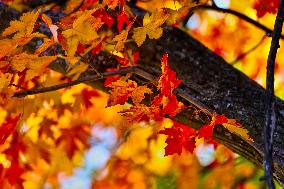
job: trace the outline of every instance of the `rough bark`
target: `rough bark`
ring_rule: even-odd
[[[221,126],[214,127],[214,137],[220,142],[237,153],[246,158],[260,167],[262,167],[263,159],[263,139],[262,134],[265,116],[265,90],[254,81],[250,79],[244,74],[228,64],[225,60],[208,49],[197,40],[193,38],[186,33],[176,28],[166,27],[163,36],[158,40],[148,40],[139,50],[141,54],[139,61],[141,68],[148,73],[158,77],[160,70],[160,60],[163,53],[168,52],[170,65],[177,73],[177,78],[184,80],[179,89],[190,95],[195,101],[208,107],[210,111],[214,111],[219,114],[224,114],[228,117],[237,119],[249,132],[249,134],[254,141],[253,143],[249,143],[237,135],[231,133]],[[284,142],[282,137],[284,136],[284,102],[278,98],[275,98],[275,108],[277,128],[274,135],[274,142],[273,161],[275,168],[274,176],[284,187]],[[116,64],[115,60],[108,55],[102,54],[95,57],[93,61],[99,72],[103,72],[106,67],[111,67]],[[203,123],[197,119],[192,120],[190,113],[185,111],[173,118],[176,120],[192,127],[198,129]],[[66,69],[64,63],[60,64],[51,64],[51,68],[60,72],[64,73]],[[105,90],[101,82],[94,82],[89,84],[100,89]],[[146,82],[142,77],[137,76],[135,79],[141,82]],[[84,75],[94,74],[90,68]],[[185,99],[180,98],[183,102],[188,103]],[[0,25],[4,24],[0,21]],[[4,15],[0,14],[1,18]]]

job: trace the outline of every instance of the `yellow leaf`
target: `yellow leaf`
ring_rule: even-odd
[[[228,122],[226,123],[221,124],[232,133],[236,134],[240,136],[244,139],[248,141],[253,142],[253,141],[248,134],[248,130],[242,127],[241,126],[240,124],[235,121],[237,120],[232,119],[228,119]]]
[[[50,39],[44,39],[44,41],[39,48],[36,49],[35,54],[37,54],[38,55],[47,50],[47,48],[48,48],[52,45],[54,45],[54,41]]]
[[[185,17],[188,13],[189,9],[189,7],[185,6],[183,7],[182,7],[177,10],[167,9],[167,11],[170,15],[166,22],[170,25],[175,24],[181,19]]]
[[[11,39],[13,40],[9,39],[2,39],[4,40],[0,40],[0,59],[5,56],[9,55],[12,51],[16,49],[17,45],[18,44],[14,41],[16,40]]]
[[[79,65],[78,65],[70,71],[68,72],[67,76],[75,75],[71,78],[74,80],[77,80],[81,74],[82,73],[87,70],[87,69],[89,65],[87,64],[83,64],[85,63],[80,62]]]
[[[7,28],[5,30],[2,34],[4,36],[6,36],[14,33],[17,32],[14,36],[13,38],[20,38],[29,35],[33,32],[34,26],[35,23],[39,15],[40,11],[39,9],[37,12],[31,12],[25,13],[20,17],[19,21],[15,20],[10,22],[10,26]]]
[[[117,43],[115,47],[116,52],[117,51],[119,51],[123,50],[124,46],[124,42],[126,41],[128,34],[129,31],[132,25],[132,23],[128,25],[125,30],[124,30],[119,34],[114,37],[113,41],[116,41]]]
[[[43,14],[42,13],[41,18],[48,26],[52,25],[52,21],[51,18],[49,18],[46,14]]]
[[[94,18],[91,14],[95,11],[93,10],[82,13],[82,15],[77,18],[74,22],[71,29],[68,29],[62,32],[63,36],[67,39],[65,50],[67,51],[67,56],[74,56],[78,46],[79,42],[83,44],[91,44],[92,41],[99,37],[97,33],[97,31],[102,25],[101,19],[97,18]]]
[[[143,23],[143,27],[140,27],[134,28],[133,38],[135,42],[136,42],[138,46],[141,46],[145,40],[147,34],[150,39],[157,39],[161,37],[163,32],[163,30],[161,27],[162,24],[166,21],[169,16],[169,14],[164,10],[158,10],[154,12],[153,12],[151,16],[150,17],[148,13],[144,16]]]
[[[1,92],[7,88],[10,83],[10,82],[12,78],[12,74],[8,73],[0,73],[0,92]]]
[[[24,53],[22,53],[13,57],[12,56],[11,65],[12,69],[13,69],[20,72],[27,68],[27,71],[25,77],[25,81],[27,81],[35,77],[36,76],[38,76],[43,73],[45,69],[52,61],[56,60],[56,56],[48,56],[38,57],[37,55],[33,55]]]

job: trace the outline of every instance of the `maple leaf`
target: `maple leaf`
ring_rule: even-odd
[[[19,38],[30,35],[33,31],[35,23],[39,15],[40,11],[39,9],[37,12],[31,12],[25,13],[19,18],[19,22],[18,20],[12,21],[10,22],[10,26],[3,31],[2,36],[6,36],[11,34],[16,33],[13,37],[15,40],[15,38]]]
[[[179,21],[186,17],[189,11],[189,7],[188,6],[184,6],[178,9],[179,10],[166,9],[167,11],[170,15],[166,21],[168,25],[169,24],[170,25],[178,23]]]
[[[21,72],[27,69],[25,77],[25,81],[31,80],[32,79],[37,76],[38,76],[44,72],[46,67],[52,62],[55,60],[56,60],[56,56],[45,56],[39,57],[36,55],[29,54],[25,53],[21,53],[21,54],[13,56],[11,62],[11,67],[16,71]]]
[[[9,73],[0,73],[0,93],[7,88],[10,83],[11,80],[13,75]]]
[[[174,94],[170,96],[165,96],[163,97],[162,106],[163,104],[162,113],[164,115],[170,115],[168,116],[173,117],[182,111],[185,107],[183,103],[178,101],[176,98],[176,97]]]
[[[107,26],[110,29],[114,22],[114,20],[104,9],[100,9],[96,11],[92,14],[92,15],[97,18],[100,18],[102,22],[104,22]]]
[[[97,30],[101,27],[103,23],[102,23],[100,18],[96,18],[91,15],[96,11],[94,10],[90,10],[92,11],[86,11],[83,13],[76,19],[74,21],[71,29],[64,30],[62,33],[63,35],[66,39],[66,44],[64,47],[67,52],[67,56],[74,56],[78,46],[79,42],[83,44],[89,44],[94,40],[99,37],[97,33]]]
[[[113,41],[116,41],[117,43],[115,47],[115,50],[119,51],[123,50],[124,46],[124,42],[126,41],[130,28],[132,27],[132,23],[130,23],[126,28],[125,30],[124,30],[119,34],[114,37]]]
[[[129,79],[126,78],[128,77],[123,77],[107,86],[113,89],[110,91],[110,95],[107,106],[113,106],[119,104],[124,104],[128,99],[130,97],[135,105],[139,104],[144,98],[145,93],[150,94],[153,92],[148,87],[144,86],[138,86],[136,82]]]
[[[150,17],[148,13],[144,16],[143,23],[143,27],[140,27],[134,28],[133,32],[133,36],[132,36],[134,40],[137,44],[139,46],[141,46],[145,40],[147,34],[150,39],[157,39],[161,37],[163,32],[163,30],[161,27],[161,25],[165,22],[169,15],[165,10],[160,10],[158,11],[153,12],[151,16]]]
[[[160,108],[157,106],[153,106],[155,105],[149,106],[149,107],[143,104],[140,104],[130,107],[130,109],[125,110],[118,112],[120,113],[124,116],[125,116],[128,121],[128,122],[132,123],[134,122],[145,121],[154,120],[158,121],[161,120],[162,116],[161,117]]]
[[[99,95],[98,91],[96,90],[90,90],[86,88],[84,89],[83,89],[81,93],[84,101],[85,106],[87,109],[91,107],[94,104],[91,101],[92,98],[94,97],[98,97]]]
[[[9,55],[12,51],[16,49],[18,45],[17,42],[17,40],[5,39],[1,40],[0,41],[0,59],[4,57]]]
[[[159,134],[163,134],[168,136],[167,137],[166,141],[167,145],[165,148],[165,156],[175,154],[173,153],[178,153],[176,154],[181,155],[183,147],[186,151],[191,152],[192,154],[195,148],[195,138],[197,134],[197,131],[182,124],[175,122],[171,128],[166,128],[163,130],[159,131]]]
[[[228,121],[227,122],[222,124],[222,125],[232,133],[236,134],[240,136],[246,140],[252,142],[253,142],[253,140],[248,134],[248,130],[242,127],[240,123],[236,123],[238,122],[234,119],[228,119]]]
[[[210,124],[205,125],[200,128],[199,132],[199,136],[200,138],[202,137],[206,139],[210,139],[212,137],[213,133],[213,129],[216,125],[221,124],[227,123],[228,121],[228,120],[224,114],[220,115],[217,115],[215,112],[212,117],[212,119],[210,123]]]
[[[159,79],[158,85],[158,89],[161,90],[161,94],[168,96],[170,96],[175,88],[183,81],[181,80],[176,79],[176,72],[173,71],[170,67],[168,63],[168,54],[164,54],[162,57],[162,74],[160,78]]]
[[[264,0],[256,0],[253,6],[255,10],[256,8],[257,13],[257,17],[259,18],[263,17],[266,13],[271,13],[275,14],[276,13],[279,6],[280,1],[278,0],[272,0],[268,1]]]
[[[121,32],[124,24],[130,25],[129,24],[131,23],[128,18],[128,17],[125,12],[126,11],[123,11],[118,15],[117,20],[118,21],[117,28],[119,32]]]
[[[44,39],[44,41],[41,45],[41,46],[38,47],[35,52],[36,55],[39,55],[48,49],[50,46],[55,44],[54,41],[55,40],[49,39]]]
[[[4,144],[7,138],[13,133],[15,129],[17,124],[20,117],[20,115],[18,115],[13,118],[11,117],[7,117],[5,121],[0,127],[0,144]]]

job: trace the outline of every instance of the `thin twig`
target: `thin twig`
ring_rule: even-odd
[[[269,28],[256,21],[249,17],[235,10],[230,9],[222,8],[216,6],[206,5],[200,5],[193,8],[192,7],[192,11],[199,9],[211,10],[226,13],[231,14],[238,17],[239,18],[246,21],[247,22],[264,31],[265,31],[268,36],[271,36],[272,30]],[[280,35],[280,38],[283,39],[284,39],[284,35]]]
[[[54,86],[46,87],[35,89],[25,90],[18,92],[13,95],[13,97],[21,98],[26,96],[31,95],[49,92],[61,89],[72,86],[82,83],[102,79],[105,77],[110,76],[124,74],[132,72],[134,72],[135,68],[136,67],[128,67],[123,69],[110,72],[105,72],[103,73],[90,76],[83,77],[77,80],[71,82],[55,85]]]
[[[277,51],[279,47],[279,42],[281,35],[284,18],[284,0],[280,0],[280,4],[279,7],[274,26],[274,30],[272,34],[272,39],[269,53],[267,63],[266,86],[265,115],[264,138],[264,162],[265,178],[269,189],[275,189],[275,186],[273,182],[273,135],[275,128],[275,120],[276,120],[274,107],[275,103],[274,96],[274,72],[275,62]]]
[[[236,59],[231,62],[229,63],[233,65],[235,64],[239,61],[241,60],[246,56],[258,48],[263,42],[267,36],[265,35],[264,35],[259,42],[252,47],[250,49],[243,53],[239,55]]]

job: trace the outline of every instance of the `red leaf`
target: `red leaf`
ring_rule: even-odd
[[[108,76],[104,82],[104,86],[106,87],[112,83],[112,82],[116,81],[122,77],[119,75],[115,75],[113,76]],[[118,70],[119,69],[113,68],[108,68],[107,71],[109,72]]]
[[[1,125],[0,130],[0,144],[4,144],[6,140],[14,131],[16,127],[18,121],[20,117],[20,115],[17,116],[13,118],[9,117],[5,119],[7,120]]]
[[[167,103],[165,104],[163,104],[162,114],[165,115],[170,115],[168,116],[173,117],[184,109],[185,107],[182,103],[177,100],[175,95],[173,93],[170,97],[166,97],[169,99],[167,99]]]
[[[100,9],[96,11],[91,15],[97,18],[101,18],[101,21],[105,23],[109,29],[110,29],[114,22],[114,20],[104,9]]]
[[[118,23],[117,26],[118,31],[121,32],[125,23],[127,25],[131,23],[128,18],[124,10],[123,12],[122,10],[121,14],[118,15],[117,20]]]
[[[128,66],[129,64],[129,60],[127,60],[127,59],[116,56],[115,55],[116,60],[123,66]]]
[[[159,133],[161,134],[168,135],[168,137],[166,140],[167,145],[165,148],[165,156],[174,154],[175,153],[181,155],[182,151],[182,148],[191,153],[193,153],[193,152],[195,148],[195,138],[197,133],[198,132],[191,128],[189,128],[189,127],[179,123],[175,122],[174,121],[174,125],[170,128],[164,128],[166,129],[160,131]]]
[[[171,95],[173,90],[183,81],[181,80],[176,79],[176,72],[173,71],[170,67],[168,63],[168,54],[164,54],[162,58],[162,75],[159,80],[158,90],[159,89],[161,90],[161,94],[168,96],[170,96]]]
[[[98,91],[94,90],[89,90],[85,88],[86,89],[83,89],[81,93],[82,95],[83,101],[84,99],[85,106],[87,109],[93,105],[93,102],[92,104],[91,99],[94,97],[98,97],[99,95]]]
[[[212,117],[212,119],[210,123],[211,124],[204,125],[199,131],[199,135],[200,139],[202,137],[205,139],[210,139],[212,137],[213,133],[213,129],[215,126],[216,125],[221,124],[229,122],[228,121],[227,117],[223,114],[222,115],[218,115],[214,113]]]
[[[77,51],[76,52],[80,54],[83,52],[84,52],[85,48],[83,44],[79,43],[77,47]]]
[[[140,52],[138,51],[134,53],[133,58],[133,62],[136,66],[137,64],[137,62],[140,56]]]
[[[257,17],[259,18],[264,16],[266,13],[270,13],[274,14],[276,13],[279,6],[279,2],[281,1],[277,0],[272,0],[266,1],[268,0],[256,0],[253,6],[255,10],[256,8],[257,13]]]
[[[21,166],[20,166],[19,162],[15,161],[14,160],[11,164],[11,166],[7,169],[6,176],[8,180],[11,185],[14,185],[18,183],[22,183],[23,181],[22,177],[21,179],[20,177],[24,171],[23,167]]]
[[[102,43],[99,43],[97,46],[92,49],[91,53],[92,55],[96,55],[100,53],[102,49]]]
[[[212,137],[213,133],[213,129],[215,125],[214,126],[210,125],[205,125],[201,127],[199,131],[199,137],[201,138],[203,137],[205,139],[210,139]]]

